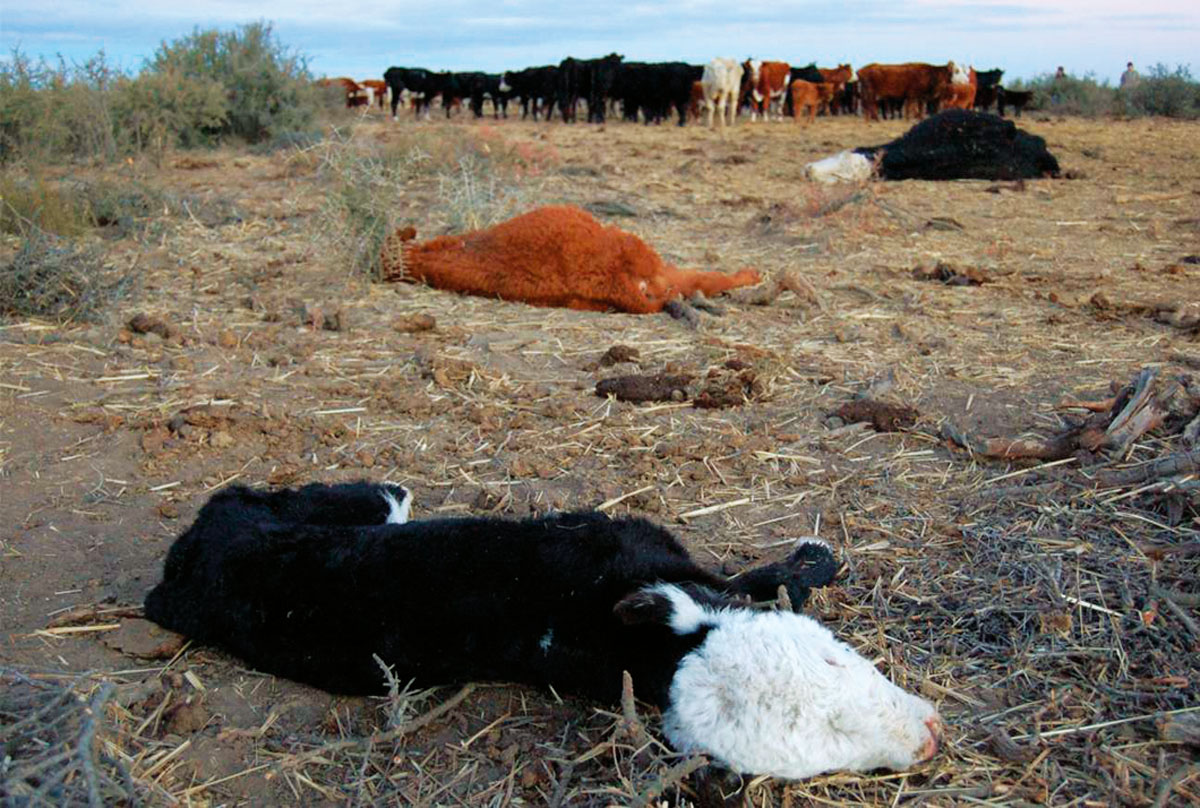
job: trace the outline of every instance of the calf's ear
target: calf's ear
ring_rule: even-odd
[[[702,606],[680,587],[672,584],[659,584],[636,590],[623,598],[613,607],[614,614],[626,625],[637,625],[654,624],[668,626],[678,635],[693,633],[705,622],[705,612]]]
[[[626,625],[638,625],[650,623],[667,624],[673,611],[672,603],[668,597],[653,588],[646,588],[631,593],[620,600],[614,607],[614,614]]]

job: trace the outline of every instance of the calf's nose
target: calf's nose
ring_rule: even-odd
[[[939,716],[935,715],[924,721],[929,731],[929,735],[918,753],[918,761],[923,762],[932,759],[936,754],[938,750],[940,741],[945,732],[945,724]]]

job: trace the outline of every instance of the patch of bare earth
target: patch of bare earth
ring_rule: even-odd
[[[377,286],[350,272],[319,231],[329,180],[312,154],[222,152],[138,170],[165,189],[232,200],[239,215],[206,221],[188,206],[155,236],[109,244],[114,256],[139,270],[140,290],[99,324],[64,327],[29,320],[0,323],[0,703],[43,706],[67,689],[94,703],[102,720],[63,719],[66,744],[90,726],[107,795],[135,792],[153,804],[336,804],[599,805],[694,800],[704,782],[660,744],[654,711],[640,710],[649,734],[619,710],[503,683],[402,692],[383,700],[344,699],[258,673],[212,648],[167,645],[126,613],[156,581],[166,549],[211,492],[231,482],[278,485],[365,478],[401,481],[415,492],[416,517],[598,507],[668,523],[703,563],[730,571],[787,554],[791,539],[817,533],[844,559],[836,585],[815,594],[809,610],[899,683],[936,701],[950,728],[944,752],[913,772],[823,776],[795,784],[759,779],[742,784],[753,804],[1196,804],[1195,725],[1200,684],[1200,506],[1196,436],[1185,431],[1200,392],[1200,342],[1186,306],[1200,299],[1200,222],[1200,131],[1194,123],[1022,119],[1077,178],[1016,184],[910,182],[826,189],[802,180],[803,163],[848,147],[889,141],[905,125],[822,118],[813,126],[739,124],[729,131],[609,123],[603,127],[510,121],[391,122],[372,114],[354,125],[354,141],[366,150],[402,140],[419,127],[537,151],[536,203],[587,204],[679,264],[728,271],[754,265],[768,281],[720,302],[725,316],[704,315],[697,331],[667,317],[544,310],[402,284]],[[1069,404],[1108,398],[1145,368],[1152,369],[1175,411],[1119,454],[1081,450],[1057,461],[989,458],[946,438],[945,425],[976,438],[1051,439],[1088,415]],[[595,395],[600,379],[632,374],[687,376],[691,388],[638,404]],[[434,176],[406,186],[404,219],[429,236],[445,227]],[[832,415],[864,393],[890,405],[875,428]],[[81,763],[62,788],[88,781]],[[1179,461],[1163,475],[1142,463]],[[720,406],[694,406],[705,388]]]

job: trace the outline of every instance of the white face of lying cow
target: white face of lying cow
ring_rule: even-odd
[[[698,603],[676,585],[660,584],[647,591],[671,601],[670,627],[680,636],[708,628],[704,641],[681,660],[670,689],[670,705],[664,716],[664,730],[678,751],[708,753],[735,771],[799,779],[834,770],[865,771],[881,767],[900,770],[933,757],[943,725],[934,708],[927,702],[896,687],[874,667],[811,618],[787,612],[768,612],[737,608],[712,608]]]

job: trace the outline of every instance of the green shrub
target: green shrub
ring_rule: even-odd
[[[290,132],[311,133],[319,105],[318,88],[314,86],[304,58],[279,43],[267,23],[252,23],[231,31],[197,30],[190,35],[163,45],[136,76],[116,71],[103,52],[81,64],[49,63],[43,58],[35,61],[17,49],[0,67],[0,164],[22,157],[36,163],[64,157],[112,160],[122,155],[149,152],[159,161],[167,148],[211,145],[233,137],[255,143],[285,140]]]
[[[1060,78],[1048,73],[1026,82],[1018,81],[1006,86],[1013,90],[1032,90],[1034,94],[1028,108],[1057,114],[1096,117],[1108,115],[1114,112],[1115,91],[1106,81],[1098,81],[1092,72],[1081,78],[1070,74]]]
[[[1200,117],[1200,84],[1193,79],[1187,66],[1179,65],[1173,72],[1161,63],[1156,65],[1131,88],[1122,88],[1118,94],[1120,103],[1130,115],[1156,115],[1177,118],[1194,119]]]
[[[108,63],[103,51],[81,65],[68,66],[61,58],[56,66],[41,59],[37,63],[15,48],[8,62],[0,64],[0,163],[12,161],[19,154],[43,159],[54,156],[113,158],[117,152],[116,130],[110,107],[111,90],[123,75]]]
[[[288,131],[303,131],[310,128],[318,107],[318,97],[304,56],[292,52],[276,40],[268,23],[258,22],[244,25],[233,31],[197,30],[190,35],[161,46],[145,68],[149,73],[213,82],[223,87],[226,95],[226,106],[219,134],[232,135],[255,144]]]
[[[125,78],[117,87],[113,104],[117,118],[132,150],[136,152],[151,151],[159,161],[168,146],[191,147],[214,144],[227,122],[226,92],[221,82],[205,77],[187,77],[174,70],[159,72],[145,72],[134,78]]]

